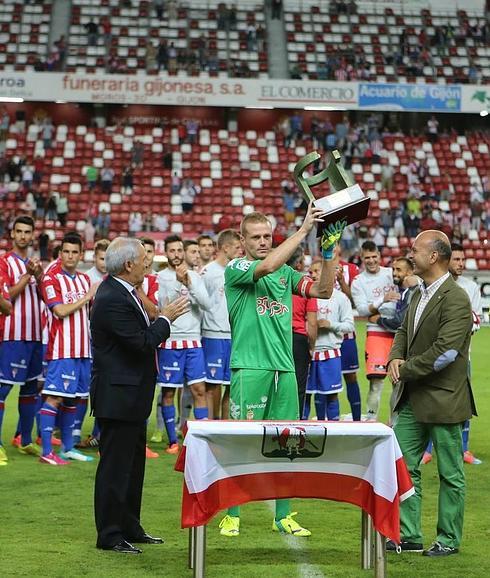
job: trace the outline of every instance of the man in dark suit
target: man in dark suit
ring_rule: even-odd
[[[415,494],[402,502],[400,519],[402,541],[399,547],[402,551],[422,551],[420,462],[429,438],[433,439],[438,458],[437,465],[440,479],[437,536],[431,547],[423,551],[425,556],[440,557],[457,553],[462,537],[465,491],[465,482],[463,466],[462,423],[476,413],[468,372],[468,354],[472,325],[471,305],[465,292],[456,283],[448,271],[451,249],[447,236],[439,231],[426,231],[419,234],[415,240],[411,252],[415,272],[424,282],[416,289],[401,327],[396,334],[389,358],[388,374],[395,386],[391,403],[394,416],[394,429],[414,484]],[[396,549],[395,543],[388,543],[387,549]]]
[[[156,347],[170,335],[170,323],[188,310],[187,298],[180,298],[165,306],[156,320],[151,324],[135,288],[142,283],[145,272],[145,251],[139,240],[119,237],[110,243],[105,258],[108,276],[101,284],[97,292],[91,314],[91,329],[94,359],[91,386],[91,402],[93,412],[100,426],[100,458],[95,481],[95,518],[98,535],[97,548],[135,554],[142,552],[133,543],[163,544],[163,539],[150,537],[139,524],[145,463],[146,421],[151,412],[157,370]]]

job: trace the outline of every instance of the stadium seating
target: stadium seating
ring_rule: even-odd
[[[274,215],[279,224],[283,225],[283,203],[280,183],[291,171],[298,158],[304,155],[305,145],[286,149],[277,143],[275,133],[250,131],[233,133],[226,130],[200,130],[197,144],[179,143],[177,128],[170,129],[135,127],[95,129],[87,126],[70,127],[61,125],[57,128],[54,146],[45,152],[41,141],[28,136],[35,134],[34,127],[28,127],[25,134],[11,134],[6,144],[6,155],[25,155],[30,161],[37,154],[45,155],[46,171],[42,186],[45,191],[55,191],[68,196],[70,208],[68,227],[75,227],[77,222],[86,220],[89,209],[103,204],[111,213],[113,234],[127,232],[129,213],[136,210],[144,214],[150,211],[168,214],[172,227],[187,236],[213,229],[223,215],[238,222],[242,214],[255,210]],[[483,177],[488,169],[489,135],[471,134],[438,139],[437,143],[430,143],[421,137],[385,136],[384,143],[388,160],[396,169],[391,192],[382,190],[380,165],[353,158],[352,171],[354,177],[371,199],[370,218],[365,222],[368,226],[377,223],[382,208],[396,208],[406,198],[408,165],[413,158],[425,158],[430,169],[431,181],[421,187],[428,192],[431,185],[438,191],[454,190],[449,201],[440,201],[440,210],[448,209],[455,214],[469,202],[470,183]],[[170,190],[171,170],[163,168],[162,153],[164,144],[170,144],[173,154],[173,169],[184,179],[189,177],[201,188],[191,213],[183,213],[179,195],[172,195]],[[117,174],[112,194],[103,193],[98,186],[91,195],[84,176],[89,165],[99,168],[109,164]],[[134,189],[132,195],[123,195],[120,189],[122,171],[130,163],[132,146],[138,140],[144,143],[144,164],[134,172]],[[468,256],[475,259],[478,267],[490,268],[490,246],[481,242],[488,237],[483,228],[470,243]],[[411,242],[405,236],[395,240],[391,234],[383,256],[388,258],[405,252]],[[17,184],[13,183],[4,204],[6,210],[16,208],[15,191]],[[63,232],[52,224],[55,236],[61,236]]]
[[[212,69],[200,70],[200,66],[185,66],[179,63],[175,72],[181,71],[200,76],[267,76],[267,57],[264,51],[259,52],[256,46],[247,47],[247,26],[265,26],[264,13],[238,8],[236,30],[218,30],[217,9],[219,2],[208,2],[201,6],[181,4],[174,19],[170,17],[167,4],[163,20],[157,19],[151,1],[141,1],[129,8],[121,7],[119,0],[104,0],[100,1],[82,0],[73,4],[70,31],[70,43],[66,70],[70,72],[85,72],[110,71],[109,58],[111,54],[117,57],[119,72],[130,73],[156,73],[156,63],[147,59],[147,43],[151,42],[156,49],[161,38],[178,51],[191,50],[196,52],[201,38],[205,40],[208,53],[216,54],[216,62]],[[91,20],[98,25],[104,17],[110,20],[112,37],[108,45],[105,41],[101,33],[95,46],[87,46],[87,33],[84,25]],[[245,74],[240,71],[244,62],[249,71]]]
[[[470,63],[481,69],[481,83],[487,83],[490,79],[490,47],[463,33],[464,27],[485,24],[484,14],[469,16],[463,11],[449,11],[432,15],[428,9],[415,11],[409,3],[401,4],[396,13],[390,8],[380,8],[373,4],[372,9],[359,14],[329,14],[327,2],[309,5],[304,3],[296,10],[287,10],[285,20],[290,68],[298,67],[301,73],[312,79],[335,79],[333,72],[326,70],[325,63],[330,56],[343,57],[353,68],[340,80],[355,80],[359,78],[380,82],[414,82],[416,78],[406,54],[400,65],[386,61],[386,55],[399,46],[401,33],[405,30],[409,47],[420,45],[420,34],[423,29],[429,39],[433,38],[436,28],[451,25],[454,31],[454,39],[448,47],[438,53],[436,47],[430,47],[432,62],[424,67],[417,76],[417,81],[444,83],[468,82]],[[364,73],[360,74],[359,60],[362,56],[369,64]]]
[[[47,0],[41,4],[25,4],[15,0],[3,0],[0,4],[0,69],[7,69],[21,71],[33,68],[39,56],[44,60],[47,55],[52,2]]]

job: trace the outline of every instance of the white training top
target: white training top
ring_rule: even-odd
[[[369,310],[369,304],[377,308],[383,317],[392,318],[396,310],[396,303],[392,302],[383,303],[384,294],[390,291],[397,290],[393,282],[392,272],[391,268],[384,267],[380,267],[380,270],[374,274],[364,271],[357,276],[353,281],[351,287],[352,298],[358,313],[362,317],[369,317],[371,314]],[[382,333],[392,333],[381,327],[375,323],[367,323],[367,331]]]
[[[344,293],[334,288],[331,299],[317,299],[317,320],[323,320],[325,319],[330,321],[331,327],[327,329],[318,328],[318,335],[315,344],[315,351],[320,351],[341,348],[345,333],[353,332],[355,327],[352,306],[350,301]]]
[[[190,311],[176,319],[171,325],[171,333],[169,338],[162,347],[173,349],[181,349],[201,346],[201,322],[203,310],[210,309],[209,298],[203,282],[199,274],[189,269],[188,273],[190,280],[190,287],[188,288],[177,280],[175,270],[168,268],[158,273],[158,280],[159,288],[158,295],[159,307],[161,308],[166,304],[167,300],[172,301],[182,296],[188,297],[190,304]]]
[[[202,269],[201,276],[208,294],[210,301],[210,309],[203,312],[202,327],[202,336],[209,338],[231,339],[231,333],[226,298],[224,290],[224,276],[225,268],[215,261],[212,261]]]

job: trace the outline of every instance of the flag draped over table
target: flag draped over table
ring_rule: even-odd
[[[205,421],[189,422],[183,450],[175,468],[184,472],[184,484],[182,514],[182,528],[206,524],[218,511],[251,501],[279,498],[320,498],[351,503],[362,508],[372,517],[374,527],[383,535],[399,543],[399,502],[414,493],[413,486],[395,436],[391,428],[379,423],[343,422],[307,422]]]

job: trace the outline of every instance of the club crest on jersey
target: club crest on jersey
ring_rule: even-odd
[[[264,457],[273,459],[282,458],[286,458],[292,461],[301,458],[312,459],[317,458],[323,455],[325,448],[327,436],[327,428],[323,425],[314,425],[296,426],[292,424],[290,425],[263,425],[263,431],[262,448],[261,452]]]
[[[279,282],[279,284],[283,286],[284,287],[286,286],[287,282],[285,277],[280,277]]]
[[[257,313],[262,316],[267,314],[270,318],[276,315],[281,315],[289,312],[289,308],[281,302],[274,300],[270,300],[268,296],[264,296],[262,297],[257,297],[256,302],[256,307]]]

